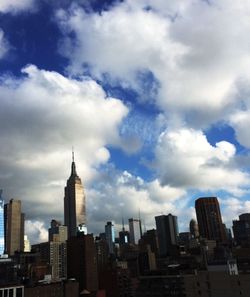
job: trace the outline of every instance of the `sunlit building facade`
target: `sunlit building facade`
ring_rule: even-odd
[[[78,231],[82,232],[82,230],[86,230],[85,225],[86,227],[86,213],[85,196],[83,186],[80,178],[76,172],[76,168],[74,160],[74,156],[73,154],[71,169],[71,174],[68,180],[67,179],[67,184],[65,188],[64,205],[64,223],[68,228],[68,238],[76,236]]]
[[[139,219],[130,218],[129,221],[129,226],[130,238],[130,242],[134,244],[138,244],[138,243],[140,239],[142,234],[141,225],[141,220]]]
[[[4,204],[4,216],[5,236],[5,252],[10,255],[14,255],[16,251],[21,252],[19,251],[24,251],[24,220],[25,216],[24,215],[21,211],[21,201],[19,200],[11,199],[8,204]]]

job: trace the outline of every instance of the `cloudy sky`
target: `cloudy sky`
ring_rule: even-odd
[[[216,0],[132,0],[116,1],[80,0],[76,1],[22,0],[0,0],[0,186],[3,190],[5,201],[14,198],[21,199],[26,217],[26,232],[32,242],[45,241],[47,237],[47,228],[52,218],[63,220],[63,200],[65,183],[70,173],[71,149],[74,145],[77,170],[84,184],[87,198],[88,231],[96,234],[104,231],[105,221],[114,220],[118,232],[123,218],[138,217],[139,209],[146,228],[154,228],[154,215],[173,213],[178,216],[180,231],[187,231],[189,219],[195,218],[194,200],[201,196],[218,196],[224,221],[230,228],[233,220],[241,213],[250,211],[249,191],[250,187],[250,42],[248,37],[250,30],[250,0],[240,1]]]

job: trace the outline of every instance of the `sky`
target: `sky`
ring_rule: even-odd
[[[190,219],[195,218],[194,200],[203,196],[218,196],[223,219],[229,229],[239,214],[250,211],[250,131],[250,42],[248,37],[250,30],[250,0],[241,1],[215,0],[132,0],[116,1],[80,0],[76,1],[22,0],[0,0],[0,183],[6,203],[12,198],[20,199],[26,216],[26,232],[32,243],[47,241],[47,229],[52,218],[63,221],[63,207],[64,187],[70,174],[72,145],[74,149],[77,171],[82,180],[87,198],[87,221],[88,231],[97,234],[104,231],[106,221],[114,221],[117,233],[121,227],[122,218],[138,217],[139,211],[146,230],[155,227],[154,216],[171,213],[178,216],[179,231],[187,231]]]

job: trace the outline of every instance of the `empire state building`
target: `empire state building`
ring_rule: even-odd
[[[83,186],[80,178],[76,172],[76,168],[74,160],[74,152],[72,155],[71,174],[67,181],[67,184],[65,188],[64,205],[64,222],[68,229],[68,238],[76,236],[77,231],[81,231],[86,230],[86,213],[85,196]]]

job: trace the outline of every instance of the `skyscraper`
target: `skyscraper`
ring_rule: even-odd
[[[24,215],[21,211],[21,202],[22,201],[18,200],[11,199],[9,203],[4,205],[4,219],[5,233],[4,231],[5,237],[5,252],[10,255],[14,255],[15,251],[23,251],[24,249]]]
[[[76,168],[74,160],[74,153],[72,153],[72,157],[71,174],[68,180],[67,179],[67,184],[65,188],[64,205],[64,218],[65,224],[68,228],[68,238],[72,237],[77,235],[77,230],[84,230],[86,225],[86,215],[85,196],[84,191],[80,177],[76,174]]]
[[[140,219],[136,219],[130,218],[129,221],[129,226],[130,238],[130,242],[134,244],[138,244],[139,239],[140,239],[142,234],[141,227],[141,221]]]
[[[173,214],[167,214],[169,215],[165,215],[157,216],[155,217],[157,233],[159,245],[159,256],[161,257],[165,257],[171,255],[171,254],[176,252],[176,248],[178,243],[178,238],[179,234],[178,229],[177,217],[172,215]]]
[[[0,189],[0,254],[1,256],[4,252],[4,201],[2,197],[2,189]]]
[[[107,222],[107,224],[105,226],[105,237],[109,247],[109,252],[110,254],[114,254],[115,235],[114,224],[111,222]]]
[[[210,240],[215,240],[218,242],[225,242],[226,240],[225,228],[223,226],[220,209],[218,201],[216,197],[201,197],[196,200],[195,203],[196,214],[199,228],[199,232],[201,237],[206,238]]]

